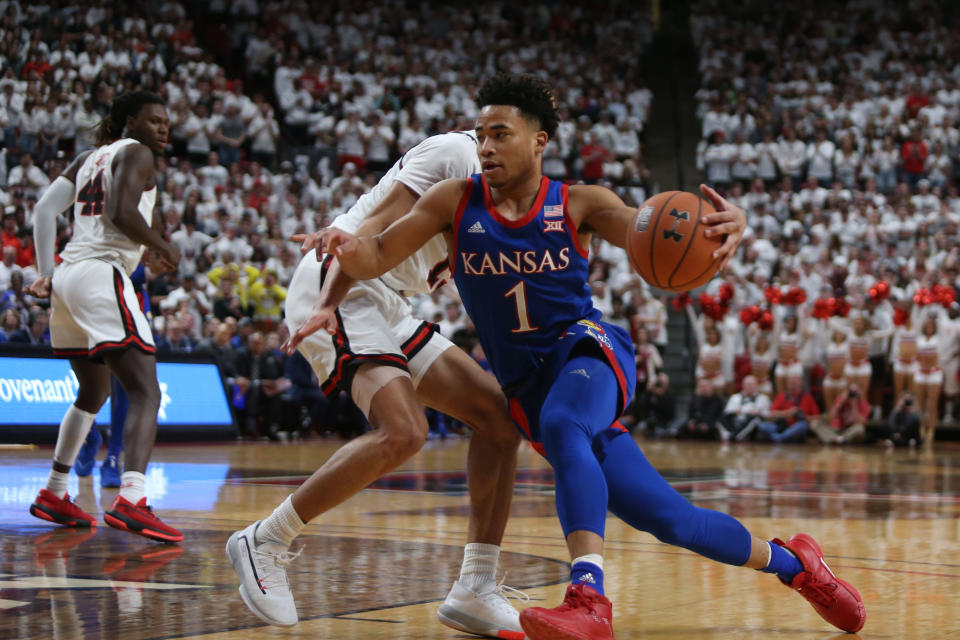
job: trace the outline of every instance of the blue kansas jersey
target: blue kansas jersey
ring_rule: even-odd
[[[567,186],[543,177],[537,198],[525,216],[518,220],[507,220],[497,211],[492,201],[489,188],[480,174],[475,174],[460,204],[454,224],[454,278],[465,307],[476,327],[480,341],[493,372],[508,395],[537,393],[535,388],[552,383],[552,376],[581,340],[590,339],[604,353],[616,372],[624,406],[633,390],[632,342],[624,330],[600,322],[600,312],[594,308],[588,285],[588,254],[580,245],[578,236],[567,211]]]

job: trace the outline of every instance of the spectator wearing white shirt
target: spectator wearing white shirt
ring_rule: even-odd
[[[210,151],[207,155],[207,164],[197,169],[197,173],[204,178],[204,187],[208,189],[212,192],[216,187],[225,185],[229,176],[228,170],[220,162],[219,154],[215,151]]]
[[[854,189],[857,185],[857,179],[859,175],[860,155],[854,147],[854,142],[852,137],[848,135],[842,140],[840,149],[837,149],[834,154],[833,161],[836,178],[848,189]]]
[[[337,125],[335,131],[337,142],[338,168],[342,168],[348,163],[353,163],[359,171],[364,171],[366,160],[364,138],[367,131],[366,125],[361,121],[359,113],[353,108],[347,108],[347,118],[341,120]]]
[[[50,183],[48,176],[38,167],[33,162],[33,156],[29,153],[22,153],[19,165],[13,167],[10,171],[7,177],[7,185],[9,189],[18,186],[22,188],[25,197],[39,197],[40,194]]]
[[[732,179],[731,168],[737,157],[737,150],[735,146],[725,142],[725,135],[723,130],[717,130],[712,134],[711,139],[704,152],[704,160],[707,182],[722,189],[729,186]]]
[[[806,146],[797,136],[796,130],[792,127],[786,127],[782,137],[778,142],[777,162],[781,173],[791,178],[794,190],[801,184],[806,158]]]
[[[640,140],[637,132],[636,121],[632,118],[623,118],[620,122],[613,137],[612,149],[617,159],[622,162],[626,160],[635,160],[639,159],[640,151]],[[560,150],[558,146],[558,154]]]
[[[948,180],[952,178],[953,172],[953,163],[951,159],[944,150],[943,143],[939,141],[934,142],[932,151],[927,157],[925,161],[925,167],[927,174],[927,179],[933,187],[943,189],[946,187]]]
[[[209,299],[197,284],[195,272],[184,272],[181,278],[181,286],[171,291],[160,304],[161,310],[165,312],[172,311],[189,314],[193,319],[193,327],[203,327],[203,319],[212,309]]]
[[[817,130],[816,139],[807,145],[806,156],[808,164],[807,172],[809,176],[816,178],[819,184],[824,187],[831,187],[834,177],[833,157],[836,149],[834,143],[827,138],[827,133],[825,129],[821,128]]]
[[[382,113],[374,112],[371,116],[371,121],[362,134],[366,147],[366,168],[370,171],[379,179],[387,170],[391,163],[391,154],[393,145],[396,140],[396,136],[390,126],[383,121]]]
[[[193,113],[186,120],[183,126],[183,130],[186,137],[186,151],[191,160],[196,163],[201,163],[207,158],[211,151],[210,136],[210,121],[207,115],[207,108],[202,102],[195,106]]]
[[[250,123],[248,132],[251,140],[251,151],[252,159],[274,170],[276,160],[277,142],[279,135],[279,126],[273,115],[269,103],[261,102],[259,106],[259,112]]]

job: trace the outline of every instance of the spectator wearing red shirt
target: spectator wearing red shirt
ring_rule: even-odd
[[[924,93],[920,83],[915,83],[911,89],[911,93],[907,97],[905,101],[905,108],[911,119],[916,118],[921,109],[929,105],[930,101],[929,97]]]
[[[581,156],[583,163],[583,179],[586,184],[596,184],[602,180],[604,176],[603,165],[605,161],[612,157],[612,153],[595,139],[597,138],[589,133],[585,133],[583,139],[584,143],[581,149]]]
[[[758,426],[757,439],[766,439],[779,443],[803,443],[806,439],[810,420],[818,418],[820,414],[820,410],[813,396],[809,392],[804,392],[802,378],[797,376],[792,376],[787,379],[787,390],[777,395],[768,412],[767,419]]]
[[[865,423],[871,412],[871,406],[865,398],[857,384],[850,384],[845,392],[838,397],[829,411],[829,424],[823,420],[814,421],[812,427],[819,439],[825,444],[859,443],[864,441],[866,436]]]
[[[12,205],[8,205],[4,212],[2,220],[2,232],[0,232],[0,248],[8,246],[14,247],[19,254],[20,248],[20,241],[18,237],[18,225],[17,220],[16,207]]]
[[[925,177],[925,162],[929,152],[928,148],[921,136],[920,128],[916,128],[912,131],[910,139],[904,142],[902,147],[901,154],[902,163],[905,181],[910,185],[911,189],[915,188],[917,183],[921,179]]]

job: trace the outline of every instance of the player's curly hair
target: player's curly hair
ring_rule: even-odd
[[[114,100],[111,106],[109,115],[101,121],[97,128],[97,137],[96,144],[101,145],[108,144],[121,138],[128,117],[136,117],[144,105],[151,104],[164,104],[164,100],[155,93],[144,90],[136,90],[123,93]]]
[[[556,108],[556,100],[551,86],[539,77],[531,74],[518,74],[500,73],[488,79],[479,90],[477,94],[477,107],[482,108],[488,105],[505,105],[517,107],[526,117],[537,120],[541,129],[546,132],[551,140],[555,136],[559,119]]]

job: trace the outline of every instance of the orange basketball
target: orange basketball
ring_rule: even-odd
[[[715,211],[711,203],[694,194],[681,191],[666,191],[653,196],[641,206],[627,232],[626,247],[633,268],[646,282],[659,289],[676,292],[692,290],[708,282],[718,270],[721,261],[712,255],[722,244],[723,236],[707,237],[704,232],[707,226],[701,223],[701,217]]]

